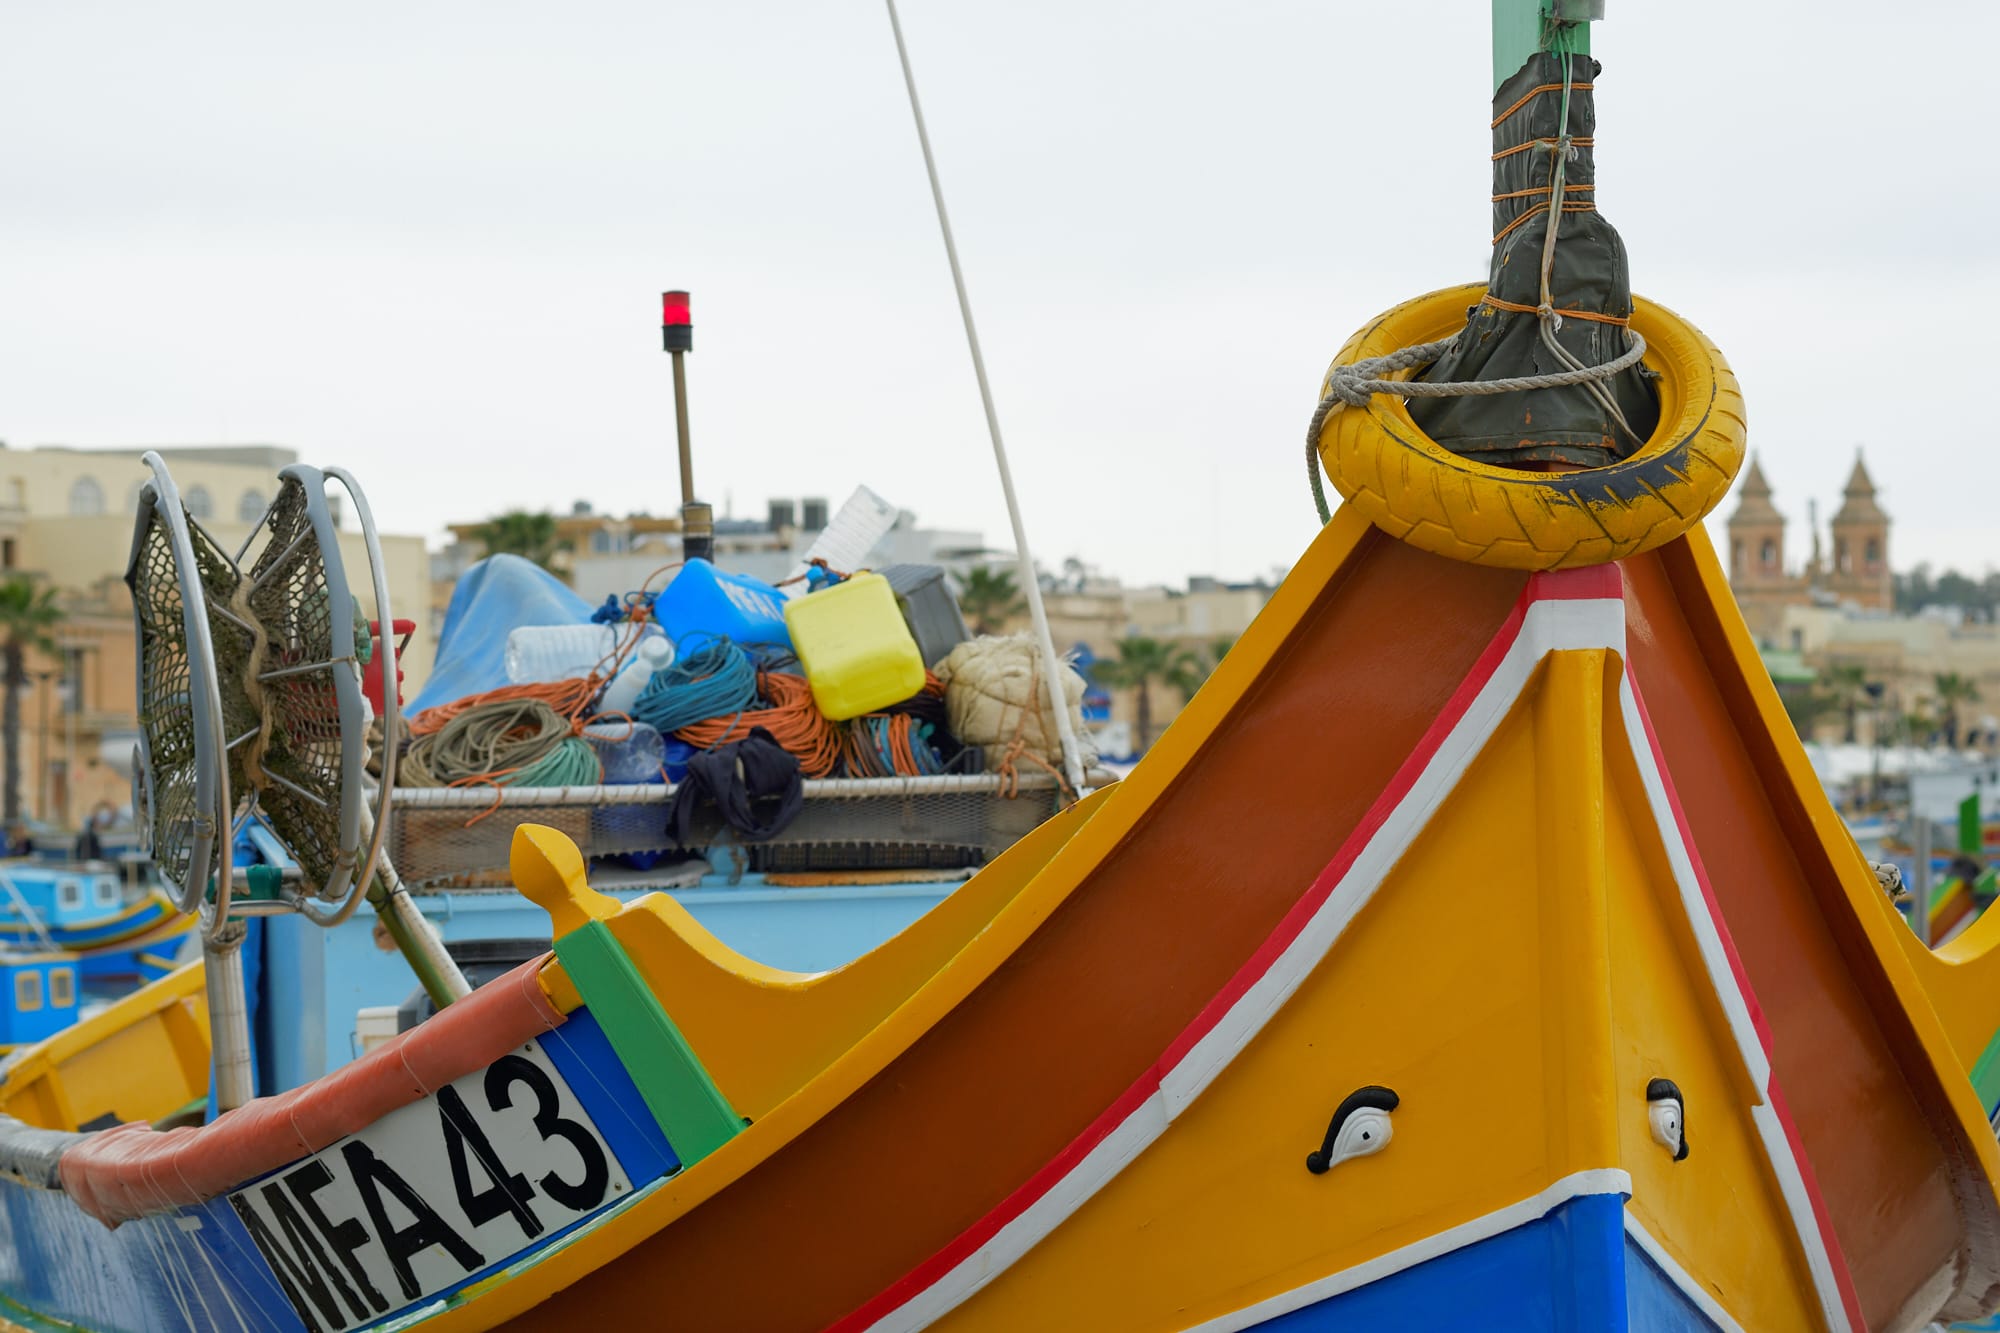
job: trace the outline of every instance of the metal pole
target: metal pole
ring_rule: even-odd
[[[683,351],[675,350],[671,353],[681,493],[683,506],[693,503],[696,499],[693,478],[691,447]]]
[[[241,950],[246,928],[243,921],[231,921],[219,927],[204,940],[204,979],[210,1016],[215,1097],[218,1111],[234,1110],[255,1096]]]
[[[1079,746],[1069,719],[1062,683],[1061,664],[1056,654],[996,412],[942,190],[894,0],[886,2],[967,337],[1015,541],[1019,573],[1040,650],[1043,681],[1060,740],[1065,770],[1072,788],[1080,795],[1086,790]]]
[[[692,349],[692,324],[690,294],[683,289],[662,293],[663,349],[671,354],[682,499],[680,511],[682,555],[684,560],[714,560],[714,544],[712,507],[695,499],[684,355]]]
[[[1492,37],[1493,83],[1495,90],[1537,53],[1543,50],[1589,54],[1589,22],[1604,17],[1604,0],[1492,0]]]
[[[458,966],[420,912],[388,857],[383,857],[369,886],[367,899],[434,1005],[440,1010],[469,994],[471,989]]]
[[[1931,897],[1933,829],[1931,820],[1925,815],[1912,809],[1916,824],[1914,837],[1915,849],[1915,860],[1911,902],[1913,927],[1922,942],[1929,946],[1929,921]]]
[[[82,649],[72,647],[65,649],[69,692],[65,702],[66,742],[66,777],[63,796],[62,824],[65,829],[75,827],[74,810],[76,801],[74,789],[77,777],[77,743],[78,717],[82,704]]]

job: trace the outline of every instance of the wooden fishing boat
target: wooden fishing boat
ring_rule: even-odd
[[[1807,769],[1698,526],[1623,561],[1545,574],[1454,562],[1388,536],[1349,507],[1335,518],[1207,691],[1130,778],[1046,824],[912,929],[845,969],[813,978],[775,974],[724,949],[661,895],[618,908],[583,886],[581,860],[553,830],[517,834],[519,883],[551,910],[556,955],[480,991],[336,1078],[197,1129],[130,1128],[48,1141],[47,1188],[5,1184],[19,1265],[9,1298],[90,1327],[206,1327],[227,1308],[249,1328],[346,1328],[415,1315],[440,1328],[575,1326],[672,1308],[691,1327],[1454,1327],[1475,1290],[1485,1327],[1891,1328],[1994,1303],[1997,1151],[1968,1077],[2000,1012],[1990,940],[1937,959],[1904,930]],[[116,1308],[102,1266],[52,1261],[96,1248],[119,1256]],[[1401,637],[1363,631],[1399,618],[1413,596],[1434,613]]]
[[[513,835],[513,880],[548,913],[553,948],[327,1078],[187,1124],[201,1065],[199,1003],[227,1004],[213,947],[203,984],[186,968],[27,1057],[0,1095],[0,1289],[22,1327],[285,1330],[678,1327],[733,1330],[1082,1329],[1904,1330],[2000,1307],[2000,1148],[1974,1078],[2000,1064],[2000,919],[1983,916],[1935,952],[1906,927],[1813,776],[1700,526],[1743,460],[1743,403],[1721,353],[1671,311],[1642,300],[1604,323],[1630,333],[1617,374],[1643,365],[1657,424],[1612,462],[1513,467],[1440,445],[1402,396],[1472,309],[1521,314],[1515,299],[1475,285],[1423,296],[1366,327],[1335,359],[1308,442],[1346,500],[1199,695],[1131,775],[1041,824],[915,924],[844,968],[787,974],[731,951],[663,893],[623,903],[591,889],[577,846],[559,829],[525,824]],[[1496,112],[1560,92],[1562,161],[1578,51],[1544,41],[1497,83]],[[203,930],[229,922],[227,858]],[[100,1054],[157,1076],[107,1079]],[[1562,384],[1609,380],[1605,358]]]
[[[126,902],[117,875],[104,869],[17,862],[0,865],[0,877],[9,887],[8,897],[0,900],[0,943],[20,945],[39,944],[65,950],[93,949],[131,943],[179,920],[179,914],[171,899],[157,888],[148,888],[132,901]]]

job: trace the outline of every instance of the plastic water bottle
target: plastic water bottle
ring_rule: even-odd
[[[510,684],[542,683],[582,677],[601,666],[607,666],[630,628],[625,625],[575,624],[570,625],[517,627],[508,634],[503,665]],[[649,626],[646,633],[648,639],[662,637],[656,627]]]
[[[620,672],[606,687],[597,711],[627,713],[650,681],[653,674],[671,664],[675,656],[673,645],[664,635],[650,631],[638,644]]]
[[[604,783],[610,785],[635,784],[661,781],[665,757],[665,746],[660,733],[650,725],[642,723],[606,722],[584,728],[584,736],[596,751],[604,770]]]

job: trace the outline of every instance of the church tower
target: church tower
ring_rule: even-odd
[[[1772,505],[1772,491],[1754,455],[1742,476],[1737,507],[1728,520],[1730,584],[1752,634],[1765,646],[1772,646],[1779,631],[1784,606],[1793,596],[1795,580],[1787,576],[1784,558],[1785,517]]]
[[[1877,503],[1875,487],[1858,452],[1857,459],[1844,491],[1843,503],[1830,522],[1834,556],[1826,587],[1843,602],[1851,602],[1865,608],[1887,610],[1893,605],[1892,578],[1888,559],[1889,517]]]

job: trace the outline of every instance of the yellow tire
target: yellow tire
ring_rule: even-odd
[[[1376,527],[1419,548],[1463,562],[1544,571],[1603,563],[1655,548],[1691,529],[1724,497],[1744,458],[1746,425],[1740,389],[1720,350],[1698,330],[1665,308],[1636,297],[1632,325],[1647,342],[1644,364],[1659,374],[1660,422],[1644,449],[1614,465],[1566,473],[1526,472],[1472,461],[1445,450],[1416,426],[1402,397],[1376,393],[1366,408],[1347,406],[1330,413],[1318,439],[1321,459],[1336,490]],[[1344,365],[1452,335],[1485,292],[1483,284],[1442,290],[1402,303],[1349,340],[1332,364]]]

